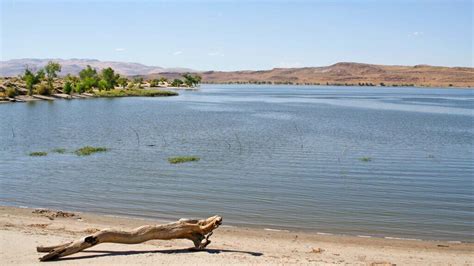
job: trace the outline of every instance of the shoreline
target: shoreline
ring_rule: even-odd
[[[315,229],[293,227],[291,226],[284,227],[286,226],[249,223],[235,222],[229,222],[228,220],[224,227],[233,228],[243,228],[251,230],[260,230],[272,232],[277,232],[296,233],[313,235],[326,236],[357,238],[369,239],[392,240],[396,240],[416,242],[431,242],[457,244],[472,244],[474,247],[474,237],[471,241],[450,239],[435,239],[437,238],[430,239],[407,236],[385,235],[376,235],[368,233],[359,234],[355,234],[327,231],[319,231]],[[85,211],[66,209],[58,209],[46,207],[23,206],[5,205],[0,204],[0,210],[3,208],[22,209],[31,210],[40,210],[63,211],[72,213],[93,215],[94,216],[100,216],[119,219],[125,219],[141,221],[152,221],[162,223],[167,223],[176,221],[176,220],[161,218],[156,218],[145,216],[122,215],[102,212]],[[200,218],[198,217],[176,217],[179,218]]]
[[[135,245],[103,244],[59,261],[64,264],[91,263],[100,265],[121,263],[134,264],[150,264],[154,263],[175,264],[306,264],[330,265],[343,263],[359,265],[414,265],[445,265],[449,264],[462,265],[474,265],[474,260],[471,255],[474,251],[474,244],[443,241],[417,241],[391,238],[359,237],[279,230],[269,228],[263,229],[226,225],[226,220],[224,216],[224,224],[215,231],[207,252],[191,252],[186,250],[193,245],[188,240],[176,240],[166,241],[154,240]],[[52,212],[44,214],[32,208],[24,208],[0,206],[0,246],[2,250],[0,260],[12,264],[36,264],[40,255],[35,249],[36,245],[54,244],[82,237],[99,229],[110,228],[130,229],[141,225],[167,222],[147,219],[124,217],[77,212]]]

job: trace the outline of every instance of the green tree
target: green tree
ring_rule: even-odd
[[[139,84],[139,86],[142,82],[143,84],[143,77],[135,77],[133,80],[133,82]]]
[[[60,72],[61,70],[61,66],[59,63],[51,61],[49,61],[45,68],[46,75],[49,88],[49,91],[52,92],[54,88],[53,85],[53,81],[57,76],[57,72]]]
[[[102,84],[102,85],[105,90],[109,90],[114,88],[117,84],[117,80],[118,80],[120,76],[117,74],[115,74],[114,70],[111,68],[110,67],[102,69],[101,74],[101,81],[105,81]]]
[[[150,81],[150,87],[157,87],[159,84],[159,80],[158,79],[154,79]]]
[[[188,73],[182,75],[184,79],[184,83],[189,87],[193,87],[197,85],[201,82],[202,77],[198,75],[194,75],[194,76]]]
[[[96,69],[94,69],[89,65],[87,65],[87,67],[79,72],[79,76],[81,85],[79,87],[81,88],[81,92],[88,91],[89,91],[93,88],[94,88],[98,87],[99,79]]]
[[[69,94],[71,94],[73,90],[73,86],[71,81],[67,80],[66,81],[64,85],[64,90],[63,88],[64,93],[71,95]]]
[[[105,80],[101,79],[100,81],[99,79],[98,86],[99,91],[105,90],[109,90],[107,82]]]
[[[22,77],[26,84],[26,87],[30,96],[33,94],[33,89],[35,85],[39,83],[43,78],[44,80],[44,70],[41,69],[34,73],[27,67],[23,76]]]
[[[164,77],[161,77],[159,80],[160,83],[167,83],[168,81],[168,79]]]
[[[143,77],[136,77],[133,79],[133,83],[136,84],[138,88],[141,88],[141,86],[144,80]]]
[[[128,79],[124,77],[119,77],[117,81],[118,84],[124,89],[125,89],[128,83]]]
[[[174,79],[171,84],[172,87],[180,87],[183,83],[183,81],[179,79]]]
[[[85,88],[82,82],[78,82],[74,87],[74,91],[77,93],[83,93],[85,90]]]

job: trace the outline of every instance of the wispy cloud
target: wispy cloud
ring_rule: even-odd
[[[122,52],[126,50],[125,48],[115,48],[115,51],[118,52]]]
[[[424,32],[418,31],[416,31],[411,34],[411,35],[416,37],[424,35]]]
[[[176,51],[172,54],[176,56],[177,55],[179,55],[183,53],[182,51]]]
[[[211,56],[218,56],[223,57],[224,55],[222,52],[218,51],[211,51],[213,52],[209,52],[208,55]]]

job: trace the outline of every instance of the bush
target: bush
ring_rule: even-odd
[[[184,162],[199,161],[200,159],[200,158],[196,156],[179,156],[177,157],[172,157],[168,158],[169,163],[173,164],[184,163]]]
[[[31,156],[47,156],[47,152],[32,152],[28,155]]]
[[[71,94],[73,89],[71,82],[67,81],[66,80],[64,87],[64,93],[69,94]]]
[[[7,88],[5,93],[7,97],[12,98],[14,98],[17,94],[17,92],[15,88],[10,87],[8,88]]]
[[[41,83],[43,84],[41,84],[37,87],[36,92],[41,95],[45,95],[46,96],[51,95],[51,91],[48,85]]]
[[[66,149],[62,148],[55,148],[57,149],[53,149],[53,152],[62,154],[66,152]]]
[[[103,147],[99,147],[85,146],[75,151],[75,154],[79,156],[86,156],[90,155],[94,153],[100,152],[104,152],[108,150],[107,148]]]

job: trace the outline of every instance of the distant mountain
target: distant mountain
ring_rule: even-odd
[[[329,66],[296,68],[275,68],[271,70],[251,71],[211,71],[201,72],[184,68],[166,68],[154,66],[147,66],[139,63],[111,62],[88,59],[17,59],[6,61],[0,61],[0,76],[16,76],[24,72],[26,66],[35,69],[43,67],[51,60],[58,62],[62,65],[61,75],[76,74],[87,65],[100,69],[107,67],[113,67],[119,74],[130,76],[139,75],[149,79],[163,76],[171,79],[180,78],[183,72],[200,73],[203,83],[243,83],[304,84],[357,85],[362,83],[371,85],[402,86],[410,85],[432,87],[474,87],[474,67],[447,67],[423,65],[409,66],[402,66],[380,65],[346,62],[337,63]]]
[[[389,86],[398,85],[409,85],[433,87],[439,86],[444,87],[452,86],[455,87],[474,87],[474,68],[468,67],[444,67],[424,65],[408,66],[393,66],[343,62],[323,67],[287,68],[276,68],[271,70],[259,71],[238,71],[228,72],[214,71],[202,72],[203,82],[210,83],[277,83],[308,84],[357,85],[360,83],[367,83],[375,85],[385,85]]]
[[[62,70],[59,74],[62,76],[69,74],[77,75],[80,71],[88,65],[99,70],[104,68],[111,67],[120,74],[128,76],[139,75],[145,75],[154,73],[169,72],[175,72],[179,73],[188,72],[193,72],[193,70],[184,68],[166,68],[155,66],[148,66],[137,63],[105,61],[101,61],[93,59],[12,59],[14,60],[0,61],[0,76],[16,76],[23,73],[27,66],[32,69],[38,69],[43,67],[50,61],[60,62]]]

